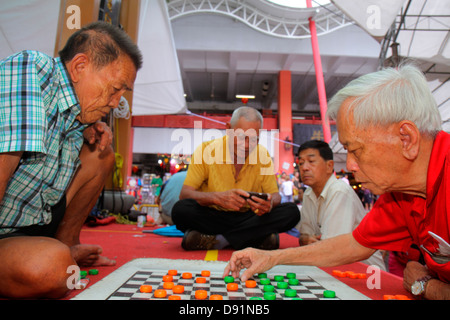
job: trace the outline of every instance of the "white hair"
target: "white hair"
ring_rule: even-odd
[[[438,108],[422,72],[410,63],[394,68],[388,68],[362,76],[352,81],[342,89],[329,101],[327,115],[336,120],[339,109],[346,99],[352,98],[348,111],[353,110],[355,125],[359,127],[369,125],[388,125],[405,120],[413,121],[421,133],[434,137],[441,129],[442,120]]]
[[[232,115],[230,122],[231,127],[234,128],[236,124],[241,117],[243,117],[248,121],[253,122],[260,121],[261,125],[261,128],[263,128],[263,118],[259,111],[255,109],[250,107],[242,106],[235,110]]]

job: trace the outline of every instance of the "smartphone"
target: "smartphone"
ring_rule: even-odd
[[[255,196],[264,200],[267,200],[268,198],[268,194],[266,193],[249,192],[248,192],[250,196],[249,197],[241,196],[242,197],[245,199],[249,199],[250,197]]]

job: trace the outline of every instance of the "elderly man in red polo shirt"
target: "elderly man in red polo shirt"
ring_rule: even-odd
[[[404,287],[415,295],[429,299],[450,299],[450,256],[447,244],[450,238],[450,135],[441,129],[441,117],[423,74],[413,65],[404,65],[397,68],[389,68],[363,76],[351,82],[336,94],[329,103],[329,114],[336,122],[340,141],[347,151],[347,168],[364,187],[381,196],[373,208],[352,233],[317,242],[309,246],[273,251],[264,251],[251,249],[234,252],[223,274],[232,273],[235,277],[239,276],[240,270],[246,268],[241,277],[244,280],[259,272],[269,269],[278,264],[291,264],[325,266],[336,266],[366,259],[378,249],[393,251],[406,251],[414,244],[421,249],[425,263],[409,262],[404,271]]]

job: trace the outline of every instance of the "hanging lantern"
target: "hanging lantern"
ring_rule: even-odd
[[[247,104],[249,99],[247,98],[242,98],[241,100],[243,104]]]

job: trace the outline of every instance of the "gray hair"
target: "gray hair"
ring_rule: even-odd
[[[442,120],[438,108],[422,72],[410,63],[394,68],[388,68],[362,76],[352,81],[335,95],[328,103],[328,114],[332,119],[336,119],[339,110],[346,99],[352,98],[348,111],[353,110],[355,125],[359,127],[367,125],[387,125],[406,120],[413,121],[421,133],[434,137],[441,129]]]
[[[253,108],[242,106],[244,107],[240,107],[233,112],[230,122],[231,127],[234,128],[236,124],[241,117],[243,117],[248,121],[254,122],[259,121],[260,121],[261,125],[261,129],[263,126],[263,118],[259,111]]]

